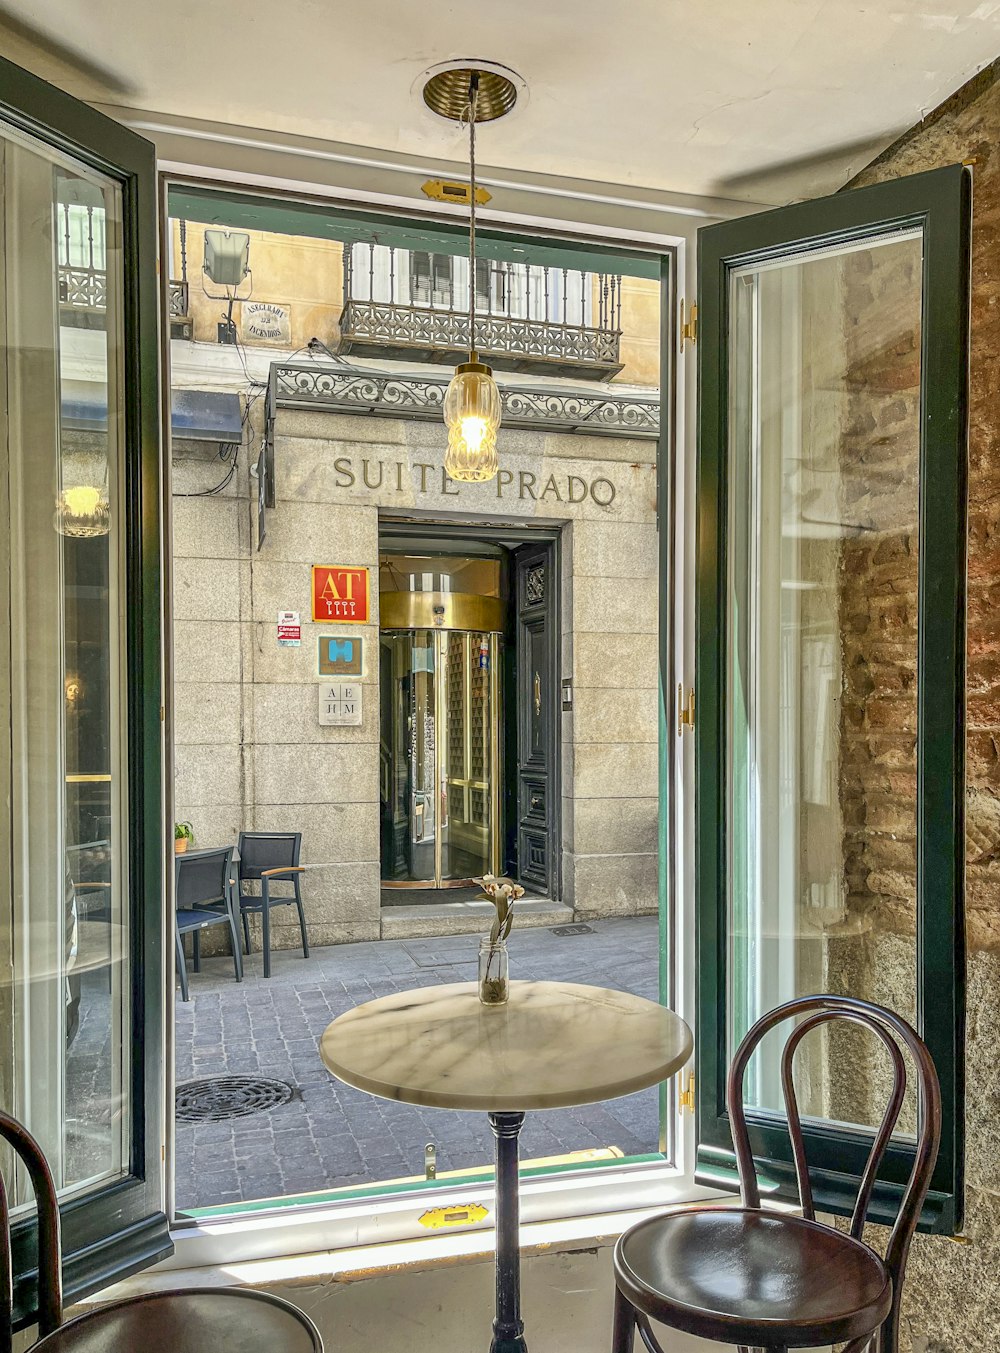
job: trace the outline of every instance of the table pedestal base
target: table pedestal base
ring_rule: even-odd
[[[527,1353],[520,1310],[520,1296],[518,1138],[524,1119],[524,1112],[491,1112],[488,1117],[495,1137],[496,1185],[496,1308],[490,1353]]]

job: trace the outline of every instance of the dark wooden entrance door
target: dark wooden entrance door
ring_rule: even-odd
[[[516,768],[514,813],[518,881],[527,889],[553,896],[558,883],[559,811],[557,668],[557,587],[554,541],[524,546],[514,552]]]

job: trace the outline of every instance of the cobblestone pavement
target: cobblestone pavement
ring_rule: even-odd
[[[218,1075],[259,1073],[294,1085],[294,1099],[278,1108],[218,1123],[176,1124],[176,1200],[179,1210],[362,1184],[423,1173],[425,1143],[436,1143],[439,1171],[482,1165],[492,1160],[492,1137],[485,1114],[427,1109],[378,1099],[339,1083],[322,1067],[317,1041],[332,1018],[371,998],[422,986],[475,979],[478,935],[349,944],[316,949],[308,961],[290,950],[272,956],[272,979],[262,979],[259,952],[248,958],[245,982],[234,982],[230,957],[205,958],[200,975],[190,972],[191,1002],[176,1001],[176,1082]],[[588,933],[561,936],[546,928],[515,930],[510,942],[512,977],[572,981],[614,988],[657,999],[659,965],[657,917],[596,920]],[[590,1148],[616,1146],[627,1156],[657,1150],[659,1096],[655,1088],[602,1104],[528,1114],[521,1138],[523,1160]]]

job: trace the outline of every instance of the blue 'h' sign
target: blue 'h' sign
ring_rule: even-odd
[[[318,657],[319,675],[326,676],[362,676],[362,641],[357,638],[350,638],[321,634],[318,638]]]
[[[328,661],[333,664],[339,659],[347,663],[352,663],[354,651],[354,640],[329,639],[328,644]]]

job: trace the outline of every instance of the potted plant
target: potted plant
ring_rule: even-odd
[[[506,941],[512,927],[514,902],[525,894],[523,887],[488,874],[476,880],[483,889],[482,898],[492,902],[497,912],[489,934],[481,939],[479,958],[479,999],[485,1006],[496,1006],[506,1004],[509,994],[508,961]]]
[[[194,840],[193,829],[189,822],[177,822],[175,826],[174,848],[176,854],[185,853],[190,845]]]

